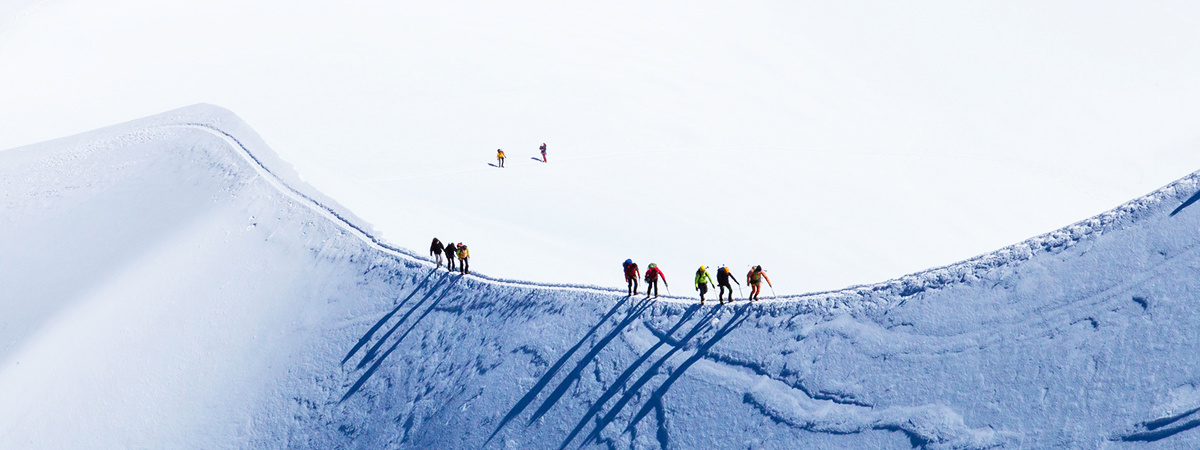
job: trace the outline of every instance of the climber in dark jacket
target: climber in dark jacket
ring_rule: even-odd
[[[441,243],[439,239],[435,237],[432,241],[430,249],[430,255],[435,257],[435,261],[438,267],[440,267],[442,261],[442,255],[444,248],[443,244]]]
[[[729,292],[728,298],[730,302],[733,302],[733,289],[730,280],[740,285],[740,284],[731,274],[728,268],[722,265],[717,271],[717,278],[719,290],[718,299],[723,305],[724,301],[724,293],[727,288]]]
[[[450,244],[445,246],[443,252],[447,259],[447,264],[448,270],[452,272],[456,270],[456,266],[455,262],[456,258],[456,246],[452,241]]]

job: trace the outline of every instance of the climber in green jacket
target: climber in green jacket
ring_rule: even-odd
[[[700,292],[700,302],[702,306],[704,303],[704,297],[708,290],[709,285],[715,287],[715,286],[710,275],[705,266],[700,266],[696,273],[694,282],[697,290]]]

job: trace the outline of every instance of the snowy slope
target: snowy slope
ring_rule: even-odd
[[[199,105],[95,132],[0,153],[4,197],[0,224],[0,369],[0,448],[1185,448],[1200,446],[1200,373],[1193,349],[1200,339],[1195,302],[1199,211],[1193,204],[1200,180],[1194,175],[1094,218],[971,260],[876,284],[754,303],[700,306],[681,298],[646,300],[599,288],[548,285],[448,274],[405,252],[373,241],[369,226],[298,180],[245,124],[221,108]],[[685,273],[667,272],[677,294],[689,293]]]
[[[278,0],[5,0],[0,7],[0,150],[35,143],[202,102],[223,105],[247,120],[310,183],[375,225],[378,237],[417,250],[432,236],[470,242],[486,272],[508,278],[618,286],[611,263],[629,258],[683,270],[703,264],[765,265],[780,293],[797,294],[886,279],[972,257],[1114,207],[1200,168],[1200,51],[1200,3],[1174,0],[1155,3],[1056,0],[1039,2],[754,2],[623,1],[583,4],[539,0],[512,2],[301,2]],[[505,172],[487,166],[499,147],[511,156]],[[550,165],[531,161],[542,141],[550,145]]]

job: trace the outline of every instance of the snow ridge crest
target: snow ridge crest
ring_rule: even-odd
[[[1040,254],[1056,253],[1080,243],[1123,228],[1156,214],[1166,214],[1166,208],[1175,202],[1182,203],[1169,214],[1173,215],[1197,200],[1196,192],[1200,184],[1200,172],[1195,172],[1164,187],[1098,215],[997,250],[945,266],[933,268],[877,283],[847,287],[839,290],[780,296],[760,303],[769,308],[772,304],[787,303],[789,308],[801,306],[811,311],[840,312],[864,312],[882,310],[903,302],[907,298],[925,291],[945,288],[951,285],[1001,277],[1011,268]],[[149,138],[155,129],[167,127],[188,127],[204,129],[227,139],[232,149],[241,153],[278,187],[345,227],[377,248],[402,258],[431,263],[429,259],[416,252],[392,245],[376,237],[372,226],[308,184],[262,140],[258,134],[232,112],[214,105],[198,104],[131,122],[65,139],[100,138],[104,140]],[[520,286],[619,293],[621,289],[591,285],[535,282],[494,277],[476,273],[476,277],[496,283]],[[113,129],[122,131],[121,136],[112,136]],[[665,302],[684,300],[666,298]]]

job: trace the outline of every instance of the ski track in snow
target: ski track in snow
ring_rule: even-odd
[[[286,386],[301,386],[280,426],[252,439],[269,447],[424,448],[789,448],[802,443],[816,447],[866,446],[963,449],[1196,443],[1189,431],[1200,426],[1200,386],[1185,355],[1196,332],[1182,328],[1156,342],[1152,331],[1190,320],[1184,301],[1188,287],[1169,286],[1198,261],[1197,244],[1164,230],[1162,239],[1132,244],[1104,237],[1150,219],[1181,228],[1198,185],[1196,173],[1108,212],[985,255],[871,285],[725,305],[700,306],[686,297],[628,297],[623,290],[595,286],[539,283],[442,272],[427,258],[381,241],[349,215],[287,183],[233,133],[201,120],[136,129],[91,143],[82,153],[118,144],[127,136],[153,140],[158,129],[199,130],[219,138],[277,192],[340,228],[368,251],[333,236],[308,249],[314,258],[343,259],[358,272],[344,294],[371,313],[328,324],[339,339],[314,345],[319,356],[297,368]],[[1164,359],[1178,367],[1152,372],[1159,380],[1130,379]],[[1169,201],[1182,202],[1167,215]],[[719,418],[725,426],[705,428]],[[1108,382],[1107,390],[1087,387]]]

